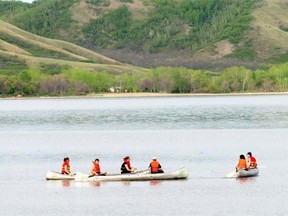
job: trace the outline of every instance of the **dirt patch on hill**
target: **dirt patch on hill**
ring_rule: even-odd
[[[147,17],[147,13],[148,14],[150,10],[151,12],[152,6],[150,5],[144,5],[142,0],[133,0],[133,3],[126,3],[122,2],[119,0],[110,0],[110,4],[108,8],[111,10],[114,10],[122,6],[126,6],[132,14],[134,19],[139,19]]]
[[[212,57],[216,59],[223,58],[225,56],[232,54],[234,51],[234,45],[228,40],[224,40],[222,41],[221,41],[215,44],[216,45],[216,49],[214,50],[218,53]]]
[[[97,18],[97,14],[95,13],[95,9],[91,5],[86,3],[86,0],[80,0],[80,1],[72,6],[70,10],[71,10],[72,15],[72,19],[82,24],[86,24],[90,22],[91,19],[93,19]]]
[[[110,0],[110,4],[107,6],[99,4],[100,5],[95,5],[87,3],[86,0],[80,0],[80,1],[76,3],[71,7],[72,19],[83,25],[89,23],[91,19],[95,19],[101,17],[105,14],[122,6],[126,6],[132,14],[134,20],[135,19],[142,19],[146,17],[151,10],[152,6],[148,4],[148,5],[144,4],[142,0],[133,0],[133,2],[132,3],[122,2],[119,0]]]

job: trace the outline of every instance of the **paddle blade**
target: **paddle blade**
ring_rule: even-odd
[[[88,177],[89,175],[78,172],[77,172],[75,176],[75,181],[78,182],[83,182],[88,181]]]
[[[236,173],[236,171],[233,171],[229,173],[229,175],[228,173],[226,177],[229,178],[234,177]]]

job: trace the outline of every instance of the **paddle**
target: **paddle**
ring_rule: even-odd
[[[88,180],[88,175],[86,174],[82,174],[84,173],[77,172],[75,176],[75,181],[81,182],[85,181],[84,182]]]
[[[234,177],[236,173],[236,171],[233,171],[229,173],[229,175],[228,173],[226,177],[229,178]]]

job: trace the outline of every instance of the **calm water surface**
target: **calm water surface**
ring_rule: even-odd
[[[164,215],[288,215],[287,201],[288,197],[287,167],[288,161],[288,95],[276,95],[274,96],[220,96],[151,98],[79,99],[38,99],[0,100],[0,215]],[[63,181],[50,182],[45,180],[45,173],[49,170],[60,170],[63,158],[69,155],[73,171],[89,172],[93,159],[100,158],[102,171],[118,172],[124,155],[130,155],[134,167],[145,169],[148,165],[152,156],[156,154],[166,173],[184,166],[189,170],[189,180],[179,181],[117,182],[110,182],[94,184]],[[233,170],[239,154],[252,151],[258,159],[260,170],[259,176],[245,179],[223,178]]]

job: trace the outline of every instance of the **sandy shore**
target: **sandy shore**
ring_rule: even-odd
[[[39,99],[43,99],[64,98],[71,99],[76,98],[74,99],[85,98],[123,98],[144,97],[189,97],[206,96],[210,96],[208,97],[215,96],[233,96],[264,95],[288,95],[288,92],[261,92],[241,93],[227,93],[211,94],[201,93],[197,94],[193,93],[188,94],[184,94],[158,93],[150,93],[144,92],[146,93],[107,93],[91,94],[83,96],[43,96],[35,97],[31,96],[25,97],[19,95],[16,97],[6,97],[0,98],[0,100],[3,99],[16,99],[14,100],[21,99],[34,99],[32,98]]]
[[[198,93],[199,94],[191,93],[187,94],[183,94],[159,93],[107,93],[99,95],[95,94],[96,95],[90,95],[90,97],[105,97],[109,98],[120,97],[186,97],[205,96],[236,96],[255,95],[287,95],[288,93],[288,92],[280,92],[274,93],[276,92],[271,92],[267,93],[263,92],[264,93],[224,93],[216,94]]]

